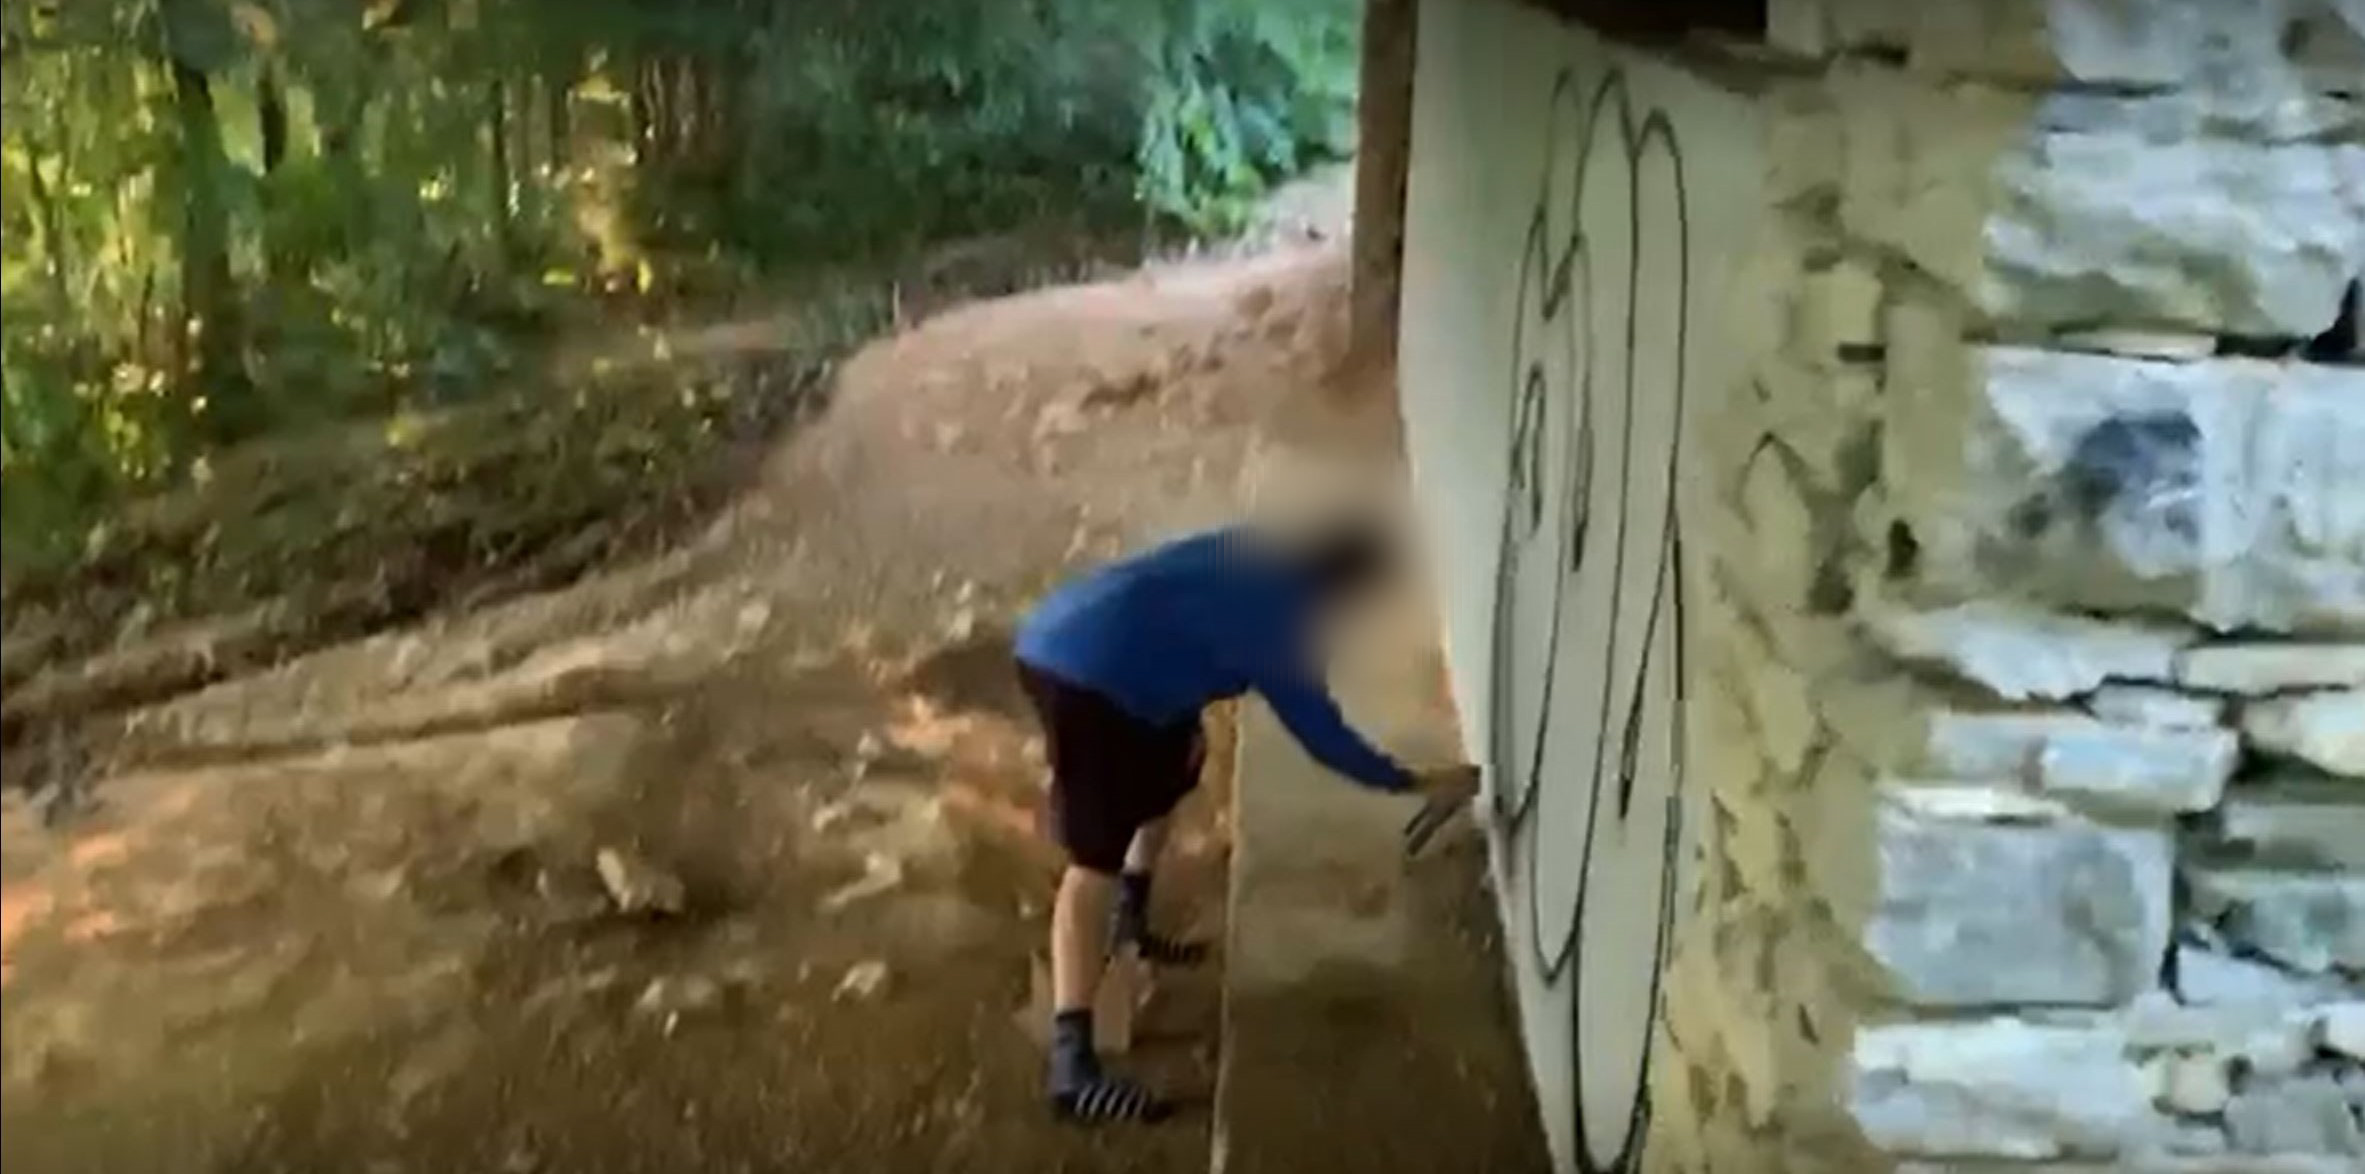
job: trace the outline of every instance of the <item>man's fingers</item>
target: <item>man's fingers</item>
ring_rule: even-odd
[[[1405,854],[1409,857],[1418,855],[1434,837],[1452,818],[1462,805],[1457,800],[1440,798],[1428,801],[1409,820],[1404,830]]]

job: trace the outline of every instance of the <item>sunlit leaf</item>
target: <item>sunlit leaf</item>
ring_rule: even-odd
[[[405,449],[415,444],[425,431],[425,421],[414,412],[404,411],[395,414],[387,420],[384,431],[384,439],[387,446],[394,449]]]

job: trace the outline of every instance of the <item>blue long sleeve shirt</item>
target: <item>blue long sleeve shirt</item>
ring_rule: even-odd
[[[1160,726],[1183,720],[1211,702],[1256,691],[1314,760],[1375,790],[1403,790],[1412,782],[1406,769],[1372,745],[1347,722],[1312,657],[1313,592],[1296,571],[1241,530],[1225,529],[1190,537],[1115,562],[1056,590],[1022,621],[1014,642],[1017,658],[1044,673],[1101,694],[1137,718]]]

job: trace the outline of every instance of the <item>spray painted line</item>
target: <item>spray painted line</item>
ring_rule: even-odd
[[[1572,1154],[1583,1174],[1625,1174],[1639,1167],[1647,1127],[1650,1048],[1674,917],[1681,832],[1683,667],[1682,546],[1676,497],[1689,339],[1691,229],[1681,142],[1663,110],[1637,112],[1625,74],[1612,71],[1584,94],[1571,70],[1557,77],[1547,111],[1542,173],[1520,259],[1512,340],[1513,416],[1495,598],[1490,802],[1512,905],[1525,910],[1523,966],[1544,991],[1568,990]],[[1564,175],[1564,135],[1578,144]],[[1581,797],[1581,825],[1561,805]]]

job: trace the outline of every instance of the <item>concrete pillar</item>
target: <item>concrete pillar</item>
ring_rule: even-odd
[[[1366,0],[1361,51],[1351,289],[1351,342],[1360,359],[1381,364],[1393,359],[1396,347],[1405,191],[1410,148],[1413,68],[1417,30],[1418,0]]]
[[[1625,48],[1510,0],[1433,1],[1423,10],[1406,244],[1402,381],[1409,450],[1433,542],[1456,697],[1493,776],[1494,865],[1542,1115],[1567,1170],[2338,1171],[2365,1161],[2365,371],[2337,321],[2365,262],[2365,15],[2354,0],[1987,0],[1983,3],[1775,0],[1770,52],[1711,58]]]

